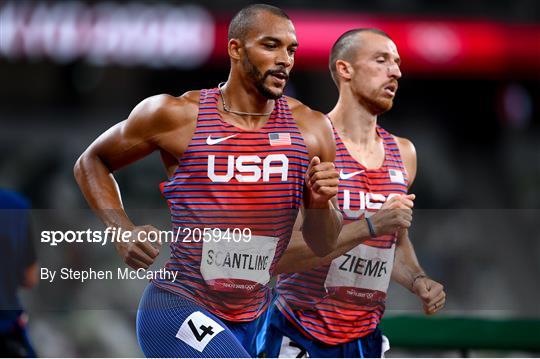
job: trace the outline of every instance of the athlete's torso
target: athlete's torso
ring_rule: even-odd
[[[162,191],[169,204],[173,226],[173,233],[180,233],[176,242],[171,244],[171,257],[166,265],[166,269],[178,272],[178,279],[172,282],[166,277],[154,281],[157,286],[195,300],[223,319],[234,321],[249,321],[259,316],[268,304],[269,290],[266,285],[277,262],[287,245],[302,197],[304,176],[308,163],[308,151],[285,98],[278,99],[273,112],[265,125],[260,129],[253,131],[243,130],[223,121],[217,109],[219,93],[218,89],[200,91],[199,112],[196,127],[191,141],[178,162],[178,168],[172,177],[162,185]]]
[[[333,260],[331,264],[305,272],[280,275],[277,284],[278,299],[277,304],[283,314],[310,336],[329,344],[345,343],[367,334],[376,328],[384,312],[386,295],[393,264],[396,235],[389,235],[370,239],[341,256]],[[377,127],[377,132],[384,142],[385,157],[382,166],[377,169],[367,169],[353,159],[336,131],[336,167],[340,174],[338,198],[339,206],[344,218],[344,224],[369,216],[376,212],[390,196],[407,193],[408,179],[395,138],[382,128]]]

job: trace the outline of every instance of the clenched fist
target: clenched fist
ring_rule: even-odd
[[[437,282],[426,276],[427,277],[420,277],[414,280],[412,284],[412,292],[418,296],[422,303],[423,307],[424,313],[428,315],[434,314],[443,308],[445,304],[446,298],[446,294],[443,285]]]
[[[305,178],[306,185],[311,195],[309,208],[314,208],[320,206],[327,206],[329,200],[333,198],[338,193],[339,175],[333,162],[321,162],[319,157],[315,156],[312,159],[308,167]]]
[[[147,234],[150,232],[160,232],[156,228],[150,225],[136,226],[130,231],[130,235],[128,236],[129,242],[117,242],[115,243],[117,251],[125,263],[135,269],[143,268],[144,269],[148,269],[160,252],[161,243],[157,242],[153,243],[148,240]]]
[[[383,235],[394,234],[400,230],[409,228],[411,226],[412,216],[412,209],[414,205],[413,201],[415,197],[414,193],[413,194],[405,195],[394,196],[385,202],[378,212],[377,212],[370,217],[372,224],[377,235]]]

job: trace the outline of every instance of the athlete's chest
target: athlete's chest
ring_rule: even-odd
[[[213,183],[274,183],[294,181],[301,176],[307,167],[308,160],[306,147],[298,131],[287,126],[273,126],[261,131],[240,131],[222,126],[212,126],[212,123],[203,123],[198,126],[188,147],[181,158],[178,176],[185,177],[203,179]]]
[[[356,161],[348,152],[338,147],[338,151],[336,159],[336,167],[339,173],[340,179],[338,194],[338,202],[340,210],[343,212],[345,219],[357,219],[375,212],[381,208],[386,201],[394,196],[402,195],[407,193],[407,186],[408,182],[407,175],[399,158],[387,153],[381,166],[376,169],[367,169]]]

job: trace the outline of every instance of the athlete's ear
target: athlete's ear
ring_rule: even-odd
[[[345,80],[349,80],[352,78],[352,74],[353,70],[351,64],[343,60],[336,60],[335,67],[336,65],[336,71],[337,75],[345,79]]]
[[[239,60],[241,55],[240,54],[242,47],[242,42],[238,39],[232,38],[234,39],[229,40],[228,45],[228,54],[230,58],[235,60]]]

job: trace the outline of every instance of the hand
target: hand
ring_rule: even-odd
[[[339,175],[333,162],[321,162],[319,157],[315,156],[312,159],[308,167],[305,178],[306,185],[311,194],[309,205],[310,208],[315,208],[321,206],[324,208],[328,208],[328,201],[334,197],[338,193]]]
[[[386,201],[380,209],[374,214],[370,218],[376,234],[379,235],[384,235],[393,234],[403,229],[407,229],[411,226],[412,218],[412,209],[414,205],[413,201],[415,198],[415,194],[405,195],[395,196]]]
[[[147,233],[152,232],[159,232],[155,227],[148,225],[138,226],[130,230],[129,242],[117,242],[115,243],[117,251],[122,258],[124,262],[134,269],[140,269],[138,268],[148,269],[160,252],[161,243],[153,243],[147,240]]]
[[[420,299],[423,305],[423,309],[425,314],[430,315],[434,314],[443,308],[445,304],[446,298],[446,294],[443,285],[427,277],[422,277],[415,280],[412,285],[413,285],[412,289],[413,293],[417,295]]]

